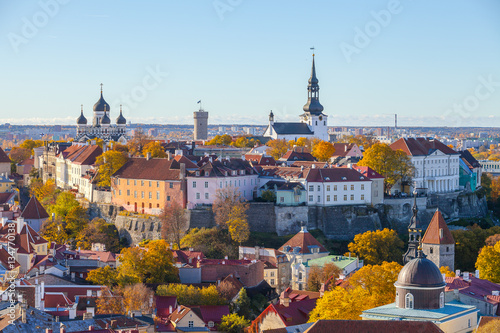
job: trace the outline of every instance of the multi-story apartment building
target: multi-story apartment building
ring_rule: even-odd
[[[188,208],[192,208],[198,205],[211,205],[216,197],[217,191],[229,188],[237,191],[242,199],[248,200],[252,200],[259,186],[259,176],[257,172],[247,160],[229,158],[213,160],[210,156],[197,163],[201,166],[189,172],[187,178],[187,194]]]
[[[401,138],[389,146],[394,150],[401,150],[409,156],[415,169],[411,191],[413,193],[415,186],[417,190],[423,190],[429,193],[441,193],[459,190],[459,162],[460,154],[437,139],[421,138]],[[399,183],[390,190],[394,191],[403,189]]]
[[[97,145],[75,144],[58,154],[56,158],[56,173],[55,178],[57,186],[64,189],[79,189],[82,185],[82,177],[86,175],[87,171],[91,169],[95,163],[97,157],[103,153],[103,150]]]
[[[371,204],[371,191],[372,181],[367,177],[355,170],[350,168],[310,168],[305,179],[308,196],[308,205],[328,206],[343,205]]]
[[[175,156],[175,158],[131,158],[117,171],[113,174],[111,179],[112,197],[112,203],[123,206],[128,211],[138,212],[152,214],[159,214],[163,209],[173,201],[177,201],[182,207],[186,207],[187,192],[186,189],[186,169],[196,169],[198,167],[184,156]]]

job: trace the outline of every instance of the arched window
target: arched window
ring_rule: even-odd
[[[405,308],[409,309],[413,309],[414,307],[413,301],[414,303],[413,295],[411,293],[407,293],[405,297]]]
[[[444,292],[442,292],[440,293],[439,304],[440,308],[443,308],[445,303],[445,297]]]

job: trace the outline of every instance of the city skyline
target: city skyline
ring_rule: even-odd
[[[47,0],[33,3],[5,2],[1,4],[3,37],[1,50],[4,79],[0,83],[5,108],[13,111],[1,113],[0,121],[15,124],[75,124],[83,103],[86,118],[92,117],[92,107],[99,97],[100,83],[104,83],[104,97],[111,106],[111,120],[119,116],[119,104],[124,104],[124,116],[133,123],[159,123],[192,124],[192,112],[198,109],[197,101],[201,99],[206,110],[210,112],[209,124],[266,124],[269,112],[273,110],[277,121],[296,121],[307,99],[306,88],[314,46],[321,101],[329,118],[329,126],[392,126],[397,112],[399,126],[500,126],[500,67],[497,60],[500,53],[500,4],[494,1],[444,1],[439,3],[403,1],[373,1],[369,4],[318,1],[313,4],[290,2],[205,1],[194,6],[176,2],[144,2],[138,7],[132,2],[78,2]]]

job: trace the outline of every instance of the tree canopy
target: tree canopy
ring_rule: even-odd
[[[266,149],[266,153],[271,156],[276,160],[277,160],[283,156],[291,147],[290,148],[290,143],[283,139],[275,139],[267,142],[266,146],[270,147]]]
[[[335,151],[335,149],[332,143],[325,141],[317,139],[313,141],[313,145],[311,154],[319,161],[328,161],[332,156]]]
[[[226,315],[222,317],[222,319],[221,323],[218,327],[218,330],[222,332],[235,333],[241,333],[245,332],[245,328],[249,326],[250,324],[250,320],[244,319],[246,318],[235,313],[231,313],[233,314]]]
[[[111,176],[119,169],[128,161],[128,157],[123,153],[119,151],[113,150],[109,150],[97,157],[96,162],[97,167],[98,165],[99,176],[99,180],[98,185],[100,186],[107,187],[111,186]]]
[[[384,183],[385,191],[389,191],[391,187],[395,185],[399,180],[403,185],[407,185],[411,183],[414,171],[414,167],[409,157],[403,152],[399,150],[396,151],[390,148],[390,146],[384,143],[375,143],[369,148],[365,150],[362,160],[357,164],[361,166],[367,166],[374,170],[385,177]]]
[[[231,239],[227,230],[216,228],[193,228],[181,239],[181,248],[192,248],[196,251],[200,251],[204,253],[204,255],[210,258],[221,259],[226,256],[233,257],[237,257],[237,248],[232,244]]]
[[[157,290],[157,294],[161,296],[176,296],[179,304],[187,306],[196,305],[223,305],[228,303],[219,293],[215,285],[200,288],[191,285],[179,284],[166,284],[164,285],[160,285]]]
[[[161,223],[161,233],[163,238],[169,242],[177,245],[177,249],[181,249],[181,239],[185,234],[188,227],[187,219],[185,211],[182,207],[178,202],[174,200],[170,205],[166,206],[160,215]]]
[[[500,242],[498,242],[493,246],[484,246],[481,250],[478,256],[476,263],[476,268],[479,270],[481,279],[485,279],[495,283],[500,283]]]
[[[163,147],[160,142],[156,141],[152,141],[146,144],[145,144],[142,150],[142,154],[146,157],[148,153],[150,153],[152,158],[166,158],[167,155],[164,148]]]
[[[404,243],[397,235],[396,231],[386,228],[382,230],[369,231],[355,236],[353,242],[349,243],[348,247],[350,251],[354,253],[361,259],[363,259],[365,264],[380,264],[385,261],[389,261],[402,262],[403,249]]]

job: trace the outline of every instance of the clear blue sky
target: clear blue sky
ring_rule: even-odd
[[[315,47],[317,71],[320,87],[320,100],[329,116],[329,125],[393,125],[393,113],[398,113],[400,126],[422,125],[431,126],[500,126],[500,0],[352,1],[348,0],[302,1],[215,0],[211,1],[154,1],[42,0],[38,1],[0,1],[0,83],[2,107],[0,123],[34,124],[43,123],[74,124],[83,103],[86,118],[92,118],[92,107],[99,97],[100,82],[104,83],[104,97],[112,107],[112,120],[118,115],[118,104],[124,104],[124,116],[135,123],[192,123],[192,112],[197,109],[199,99],[210,114],[209,123],[242,124],[265,124],[269,110],[273,110],[278,120],[297,121],[306,100],[306,87],[311,65],[311,46]],[[368,31],[369,35],[363,40],[358,31]],[[376,12],[381,13],[377,23]]]

